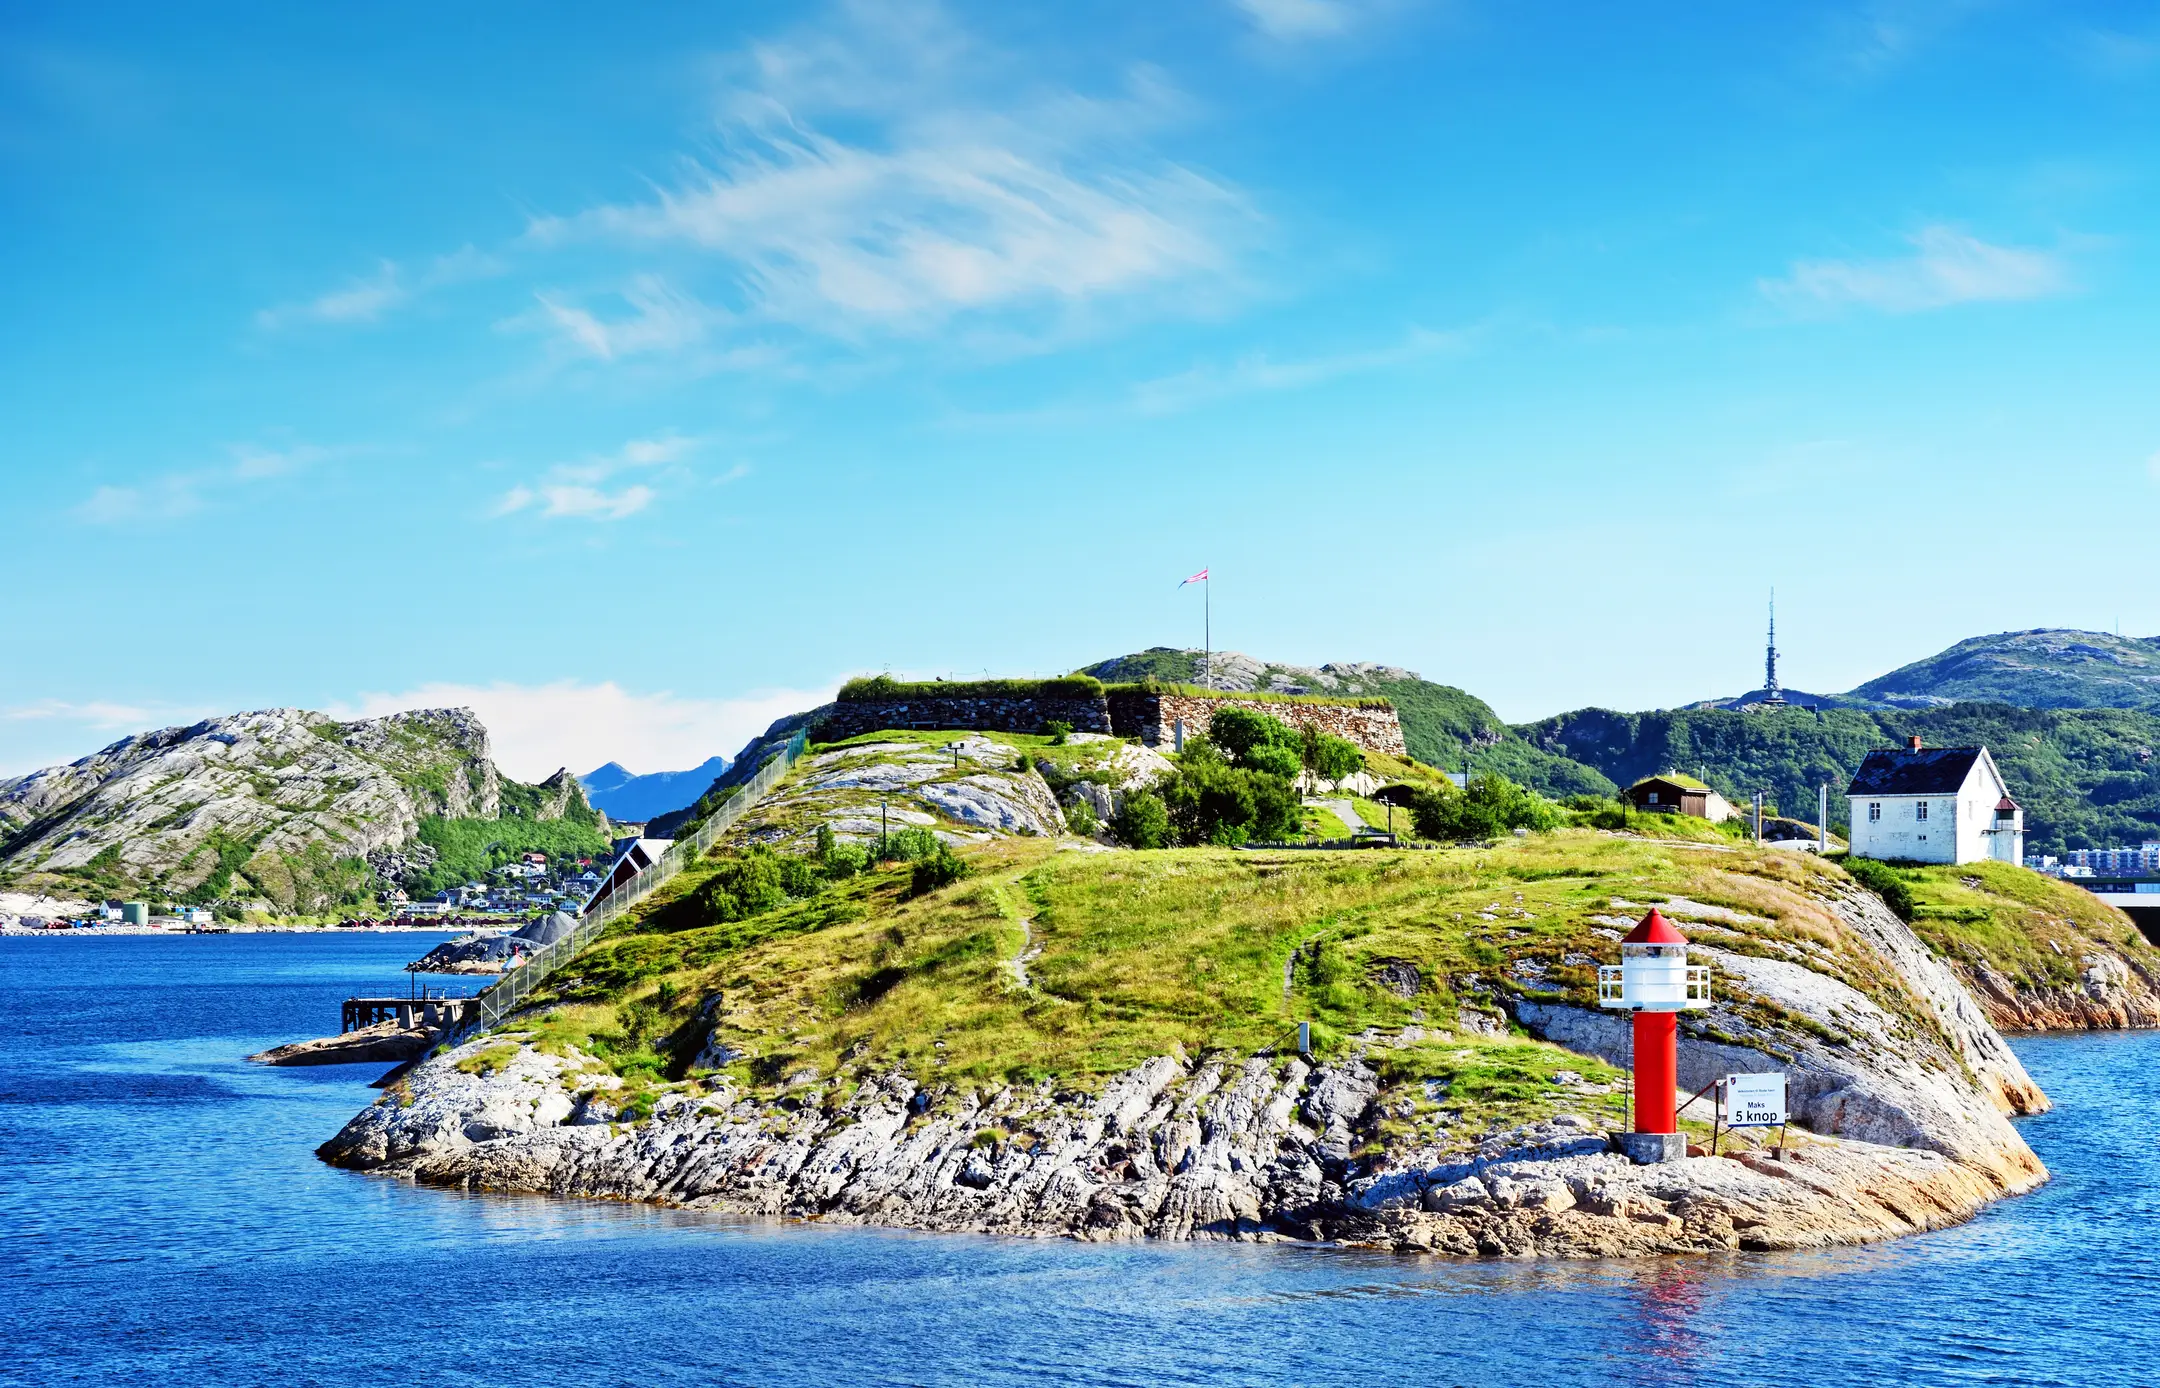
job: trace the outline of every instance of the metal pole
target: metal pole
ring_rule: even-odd
[[[1819,783],[1818,829],[1819,833],[1818,846],[1818,855],[1828,853],[1828,833],[1827,829],[1828,809],[1828,790],[1827,783]]]
[[[1206,686],[1212,691],[1211,624],[1211,592],[1212,582],[1211,577],[1203,580],[1204,600],[1204,667]]]

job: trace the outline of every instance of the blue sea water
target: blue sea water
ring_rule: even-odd
[[[377,1066],[271,1070],[241,1060],[251,1050],[332,1029],[347,992],[402,987],[400,965],[434,940],[367,935],[0,940],[0,1384],[312,1385],[1039,1384],[2160,1384],[2155,1227],[2160,1198],[2160,1035],[2027,1039],[2017,1047],[2059,1108],[2023,1126],[2057,1180],[1958,1229],[1860,1250],[1570,1265],[1445,1261],[1288,1246],[1117,1246],[749,1223],[634,1206],[451,1194],[322,1167],[311,1150],[372,1098]]]

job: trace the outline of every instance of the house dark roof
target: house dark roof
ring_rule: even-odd
[[[1677,772],[1667,772],[1641,778],[1630,786],[1630,791],[1648,784],[1661,783],[1685,790],[1706,791],[1711,789],[1706,783],[1695,777]]]
[[[1984,750],[1978,747],[1946,747],[1912,750],[1901,748],[1876,750],[1869,752],[1849,784],[1848,795],[1949,795],[1959,791]]]

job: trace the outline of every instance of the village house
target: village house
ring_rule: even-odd
[[[1851,854],[1864,858],[1950,864],[1988,860],[2023,863],[2023,816],[1986,747],[1925,748],[1916,735],[1905,748],[1878,749],[1869,753],[1848,786]]]
[[[1733,817],[1736,812],[1733,806],[1702,780],[1679,773],[1670,772],[1643,778],[1627,788],[1624,793],[1636,809],[1651,812],[1683,814],[1703,818],[1713,823],[1722,822]]]

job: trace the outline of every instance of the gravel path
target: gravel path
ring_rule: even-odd
[[[1358,814],[1352,802],[1347,799],[1325,799],[1314,802],[1328,809],[1338,817],[1353,836],[1365,823]]]
[[[1032,990],[1033,984],[1027,970],[1027,962],[1040,954],[1040,948],[1032,945],[1031,919],[1023,916],[1018,919],[1023,931],[1023,941],[1019,952],[1013,958],[1003,961],[1022,990]]]

